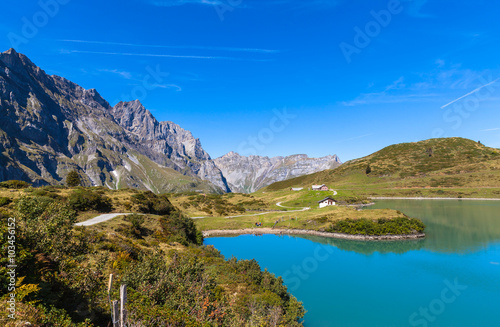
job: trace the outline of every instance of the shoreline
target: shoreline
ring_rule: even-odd
[[[356,235],[336,233],[323,232],[312,230],[290,229],[255,228],[246,228],[248,229],[225,230],[213,230],[203,231],[203,237],[205,238],[234,235],[245,235],[249,234],[258,235],[270,234],[281,235],[311,235],[331,238],[352,240],[373,241],[398,240],[402,240],[421,239],[426,237],[425,233],[405,235]]]
[[[460,198],[440,197],[368,197],[369,199],[374,200],[461,200],[480,201],[500,201],[500,198]]]

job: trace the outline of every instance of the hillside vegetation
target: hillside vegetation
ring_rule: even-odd
[[[214,194],[202,194],[194,192],[189,192],[185,193],[169,194],[170,199],[175,206],[179,208],[185,213],[191,217],[200,217],[219,216],[240,215],[246,212],[246,211],[263,210],[270,207],[270,205],[261,199],[256,199],[253,195],[238,193]]]
[[[443,139],[434,139],[413,143],[407,143],[392,145],[363,158],[350,161],[337,168],[272,184],[260,191],[276,191],[298,186],[309,187],[313,184],[324,184],[337,189],[352,189],[359,195],[413,196],[500,197],[500,150],[487,147],[477,142],[461,138],[447,138]]]
[[[109,273],[114,274],[115,280],[111,295],[112,300],[118,298],[118,285],[127,284],[128,326],[301,326],[300,319],[304,314],[303,306],[288,292],[283,280],[260,268],[255,260],[226,260],[215,248],[201,246],[203,239],[194,222],[173,206],[165,195],[156,195],[151,192],[111,191],[99,188],[58,189],[45,187],[3,191],[0,206],[0,231],[2,254],[0,258],[0,310],[5,313],[9,304],[5,301],[11,296],[7,288],[9,284],[7,249],[9,245],[7,217],[16,217],[15,237],[17,273],[16,320],[10,320],[5,314],[0,317],[0,326],[108,326],[110,321],[107,285]],[[130,206],[130,210],[145,213],[119,217],[110,221],[89,227],[74,227],[78,215],[83,213],[115,210],[119,206]]]

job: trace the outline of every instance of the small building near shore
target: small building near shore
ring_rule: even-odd
[[[329,190],[328,186],[327,186],[324,184],[320,185],[312,185],[312,190],[315,191],[327,191]]]
[[[326,197],[325,199],[318,201],[320,209],[321,208],[328,206],[335,206],[337,202],[336,200],[330,197]]]
[[[299,188],[292,188],[289,190],[294,191],[300,191],[304,189],[301,187]]]

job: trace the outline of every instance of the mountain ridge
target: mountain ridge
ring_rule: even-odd
[[[160,122],[138,100],[118,103],[113,107],[94,89],[86,89],[63,77],[47,74],[26,56],[17,52],[13,48],[0,54],[0,180],[18,179],[32,182],[35,186],[49,184],[62,184],[69,171],[77,170],[85,186],[106,186],[113,189],[127,187],[151,190],[155,192],[194,191],[215,192],[248,191],[288,177],[292,177],[301,172],[311,172],[305,167],[300,168],[299,160],[310,163],[317,169],[328,166],[321,157],[318,164],[304,154],[286,157],[266,158],[257,156],[250,159],[238,155],[239,160],[246,163],[254,159],[269,168],[265,175],[255,174],[247,177],[250,187],[240,187],[229,182],[217,163],[203,148],[199,139],[193,137],[192,133],[169,121]],[[289,163],[276,164],[280,159],[275,158],[288,158]],[[328,160],[340,162],[336,156],[330,156]],[[250,175],[256,171],[252,167]],[[287,167],[295,171],[286,171]]]
[[[246,157],[232,151],[218,158],[214,159],[215,164],[221,171],[225,177],[231,189],[244,193],[250,193],[276,182],[303,175],[337,167],[341,164],[340,160],[337,155],[331,155],[319,158],[310,158],[304,154],[297,154],[284,157],[282,156],[272,157],[253,155]]]

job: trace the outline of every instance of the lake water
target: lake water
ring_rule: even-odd
[[[400,210],[409,216],[419,218],[425,221],[427,237],[423,240],[391,242],[366,242],[307,237],[266,235],[210,238],[205,240],[205,244],[215,246],[227,258],[234,256],[240,259],[256,259],[263,268],[283,277],[292,294],[302,301],[307,311],[304,321],[304,326],[475,326],[479,327],[500,326],[500,201],[406,200],[378,201],[374,208],[388,208]]]

